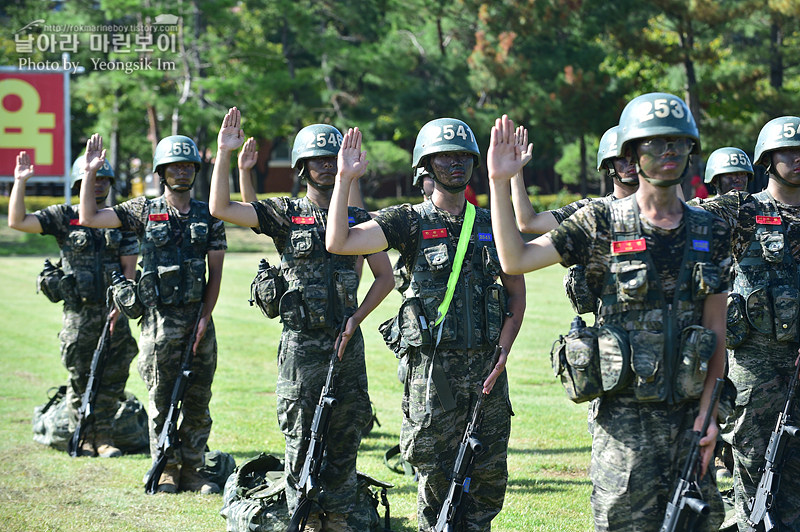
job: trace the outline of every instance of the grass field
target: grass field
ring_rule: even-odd
[[[0,445],[0,521],[2,530],[89,531],[198,531],[225,530],[225,522],[219,515],[221,497],[190,494],[146,496],[140,480],[150,465],[149,456],[139,455],[114,459],[76,458],[39,445],[32,441],[31,422],[33,407],[46,401],[46,389],[66,381],[67,374],[60,361],[57,334],[60,329],[60,308],[35,293],[35,279],[45,256],[0,257],[0,338],[4,339],[0,362],[0,423],[5,427]],[[498,531],[591,531],[590,485],[587,474],[591,441],[586,429],[586,406],[571,404],[554,378],[549,363],[549,348],[555,337],[568,329],[572,313],[562,289],[563,268],[553,267],[527,276],[527,309],[523,327],[510,356],[508,368],[514,413],[509,451],[510,476],[504,509],[493,524]],[[219,359],[210,410],[214,421],[209,447],[232,453],[238,463],[263,451],[282,455],[284,439],[278,428],[275,410],[276,353],[280,330],[278,320],[268,320],[247,303],[250,284],[261,253],[229,253],[226,257],[221,296],[214,314],[218,335]],[[393,531],[416,531],[416,483],[385,468],[382,454],[399,440],[401,384],[396,380],[396,360],[377,333],[377,325],[395,313],[401,298],[394,291],[363,324],[371,395],[381,424],[362,443],[358,462],[359,470],[396,485],[390,492]],[[267,249],[271,262],[276,258],[271,242],[245,231],[231,236],[234,249]],[[134,363],[127,388],[146,403],[147,395]],[[371,280],[367,267],[364,281]],[[0,246],[15,245],[4,240]]]

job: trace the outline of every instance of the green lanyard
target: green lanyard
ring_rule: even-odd
[[[444,319],[448,311],[460,274],[473,226],[475,217],[475,206],[471,203],[466,201],[466,207],[464,220],[459,237],[452,269],[448,281],[446,293],[444,298],[437,310],[437,317],[434,326],[439,325]]]

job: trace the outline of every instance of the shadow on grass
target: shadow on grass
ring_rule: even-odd
[[[551,448],[534,449],[518,448],[509,447],[508,453],[511,454],[543,455],[549,456],[551,455],[574,454],[591,453],[591,446],[581,446],[579,447]]]
[[[534,493],[551,493],[568,491],[572,491],[575,486],[591,486],[591,479],[556,478],[529,478],[527,479],[510,479],[508,483],[507,491]]]

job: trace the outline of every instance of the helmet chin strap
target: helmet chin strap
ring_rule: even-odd
[[[780,183],[786,186],[793,188],[800,188],[800,183],[792,183],[788,181],[783,178],[775,171],[770,168],[768,171],[769,177],[776,179]]]
[[[161,177],[161,183],[167,188],[174,192],[183,192],[188,191],[192,189],[196,179],[196,175],[188,185],[183,185],[175,187],[171,186],[167,181],[165,177]]]
[[[323,192],[328,191],[333,189],[335,185],[334,184],[328,185],[324,185],[320,184],[315,181],[309,176],[303,177],[306,179],[308,184],[318,190]]]
[[[430,174],[435,181],[440,184],[442,188],[449,192],[455,194],[464,191],[471,180],[471,175],[469,180],[462,185],[454,186],[448,185],[439,180],[432,171]]]

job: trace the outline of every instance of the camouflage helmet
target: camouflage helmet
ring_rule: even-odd
[[[605,163],[612,159],[620,157],[620,152],[618,142],[617,142],[619,126],[614,126],[608,129],[602,136],[599,142],[597,157],[597,170],[600,171]]]
[[[712,152],[707,160],[704,181],[706,183],[711,183],[716,176],[722,174],[740,172],[747,172],[752,179],[754,172],[749,158],[743,150],[733,147],[723,147]]]
[[[197,147],[194,141],[188,137],[181,135],[173,135],[164,138],[158,142],[154,155],[153,164],[154,172],[161,174],[159,168],[164,165],[176,162],[190,162],[194,163],[195,171],[199,173],[201,160]]]
[[[753,163],[757,165],[769,166],[769,162],[764,160],[764,156],[770,152],[778,149],[795,147],[800,146],[800,117],[794,116],[781,116],[770,121],[761,129],[756,143]]]
[[[417,187],[422,187],[422,179],[426,176],[430,176],[428,170],[424,167],[416,167],[415,170],[412,182],[412,186]]]
[[[71,173],[71,187],[74,187],[78,182],[82,180],[85,174],[85,154],[78,157],[73,163]],[[108,177],[112,182],[116,179],[112,168],[107,158],[105,160],[103,166],[98,170],[96,176],[101,177]]]
[[[412,169],[423,165],[422,159],[435,153],[458,152],[464,152],[471,153],[475,158],[475,166],[480,165],[480,152],[474,134],[468,125],[461,120],[450,118],[439,118],[429,122],[422,127],[417,136],[413,154]]]
[[[674,95],[666,93],[649,93],[637,97],[630,101],[624,108],[620,117],[618,137],[619,153],[624,155],[628,143],[632,141],[660,136],[665,137],[687,137],[693,140],[695,144],[691,153],[696,154],[700,152],[700,141],[698,129],[691,111],[682,99]]]
[[[312,124],[300,130],[295,138],[292,150],[291,159],[291,164],[292,168],[297,168],[298,162],[304,159],[315,157],[320,157],[337,156],[341,146],[343,136],[339,130],[333,126],[326,124]]]

